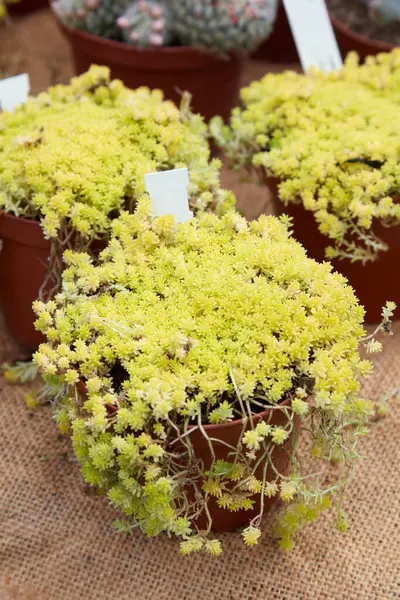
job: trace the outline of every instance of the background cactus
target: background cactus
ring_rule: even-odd
[[[231,52],[247,53],[270,35],[275,20],[278,0],[115,0],[54,0],[53,8],[61,21],[68,27],[82,29],[94,35],[108,38],[121,39],[128,43],[141,48],[179,44],[206,48],[224,54]]]
[[[133,45],[144,48],[169,45],[173,39],[173,34],[172,21],[166,0],[140,0],[130,4],[122,16],[117,19],[117,25],[120,27],[124,41]]]
[[[246,52],[250,51],[268,36],[272,30],[277,10],[277,0],[171,0],[171,8],[177,33],[182,44],[213,48],[224,53],[235,51]]]
[[[53,9],[62,23],[73,29],[82,29],[92,34],[107,38],[118,38],[120,31],[116,22],[117,19],[126,8],[128,0],[57,0],[51,4]]]
[[[377,20],[386,23],[400,21],[400,0],[362,0],[362,3],[368,6],[372,17]]]

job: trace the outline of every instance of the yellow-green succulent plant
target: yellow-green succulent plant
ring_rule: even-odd
[[[327,74],[312,70],[306,75],[290,72],[268,75],[241,91],[244,108],[234,108],[229,128],[217,117],[211,124],[211,130],[216,140],[224,149],[233,167],[257,172],[261,178],[271,177],[279,180],[279,197],[285,204],[291,202],[302,203],[305,209],[313,213],[321,232],[328,237],[331,245],[327,250],[327,258],[347,258],[364,262],[375,259],[379,253],[388,247],[374,234],[374,225],[379,222],[388,227],[400,224],[400,163],[399,158],[400,136],[399,88],[400,78],[400,50],[396,49],[391,53],[368,58],[365,64],[360,66],[356,55],[350,54],[343,69]]]
[[[69,227],[86,239],[91,239],[108,233],[113,216],[125,209],[133,210],[136,202],[145,192],[144,173],[183,167],[188,167],[191,179],[189,193],[193,210],[211,210],[222,213],[233,205],[233,195],[219,188],[219,160],[210,161],[210,152],[206,137],[207,130],[200,116],[181,111],[171,102],[163,100],[161,91],[144,88],[129,90],[118,80],[110,81],[108,67],[92,67],[87,73],[72,80],[70,86],[59,85],[29,100],[12,113],[5,112],[0,115],[0,209],[22,217],[40,220],[46,237],[55,239],[63,228]]]
[[[124,213],[112,223],[113,237],[95,265],[87,253],[66,252],[62,291],[49,303],[36,302],[37,328],[48,337],[33,359],[48,381],[61,380],[65,397],[57,403],[56,419],[62,431],[71,431],[74,448],[86,481],[98,487],[129,519],[133,519],[148,537],[163,531],[180,537],[182,554],[200,550],[220,555],[221,541],[210,538],[212,518],[204,530],[197,531],[192,519],[205,510],[211,497],[226,510],[252,509],[256,492],[268,497],[279,496],[290,505],[278,521],[277,534],[283,547],[291,547],[293,534],[304,523],[316,517],[342,491],[356,458],[355,445],[373,408],[370,401],[359,398],[359,378],[370,373],[371,363],[360,357],[358,347],[363,338],[363,310],[346,280],[327,263],[320,264],[308,258],[302,246],[290,237],[286,218],[262,217],[250,223],[233,211],[219,217],[208,212],[178,225],[170,215],[152,220],[149,203],[142,199],[133,215]],[[193,452],[189,430],[191,425],[211,443],[203,425],[241,419],[246,425],[229,461],[214,460],[206,472]],[[311,455],[307,463],[300,459],[302,450],[295,441],[289,476],[276,471],[272,481],[256,474],[261,459],[266,468],[274,460],[270,457],[274,447],[299,434],[309,437]],[[251,414],[270,408],[285,412],[285,425],[277,426],[262,421],[253,425]],[[320,459],[330,460],[333,455],[342,467],[337,481],[324,485]],[[260,535],[261,510],[242,532],[245,544],[254,545]],[[392,308],[388,306],[385,315],[387,329]],[[302,421],[296,434],[295,417]],[[118,528],[130,527],[119,520]],[[173,445],[180,438],[181,448]]]

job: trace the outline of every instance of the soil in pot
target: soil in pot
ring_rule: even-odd
[[[333,17],[333,23],[335,31],[341,50],[345,53],[354,50],[360,54],[361,58],[365,58],[369,54],[375,54],[379,52],[389,51],[395,47],[400,45],[400,25],[398,22],[385,24],[376,22],[370,17],[367,6],[363,5],[360,0],[326,0],[329,9]]]
[[[400,278],[396,276],[400,262],[400,225],[388,228],[378,224],[374,228],[375,234],[389,246],[388,251],[380,253],[377,259],[364,265],[358,262],[352,263],[348,260],[333,260],[332,263],[335,269],[344,275],[355,290],[357,296],[366,310],[366,315],[365,319],[367,323],[380,323],[382,308],[387,301],[395,301],[398,307],[395,316],[400,316],[399,312],[400,302]],[[278,215],[283,212],[293,217],[293,235],[305,248],[309,256],[319,261],[325,260],[325,248],[330,245],[329,239],[320,233],[312,212],[305,210],[301,204],[289,203],[286,207],[277,198],[277,180],[268,179],[267,183],[273,195],[275,206],[275,211]]]
[[[179,105],[184,91],[189,91],[192,95],[192,110],[201,114],[208,120],[217,113],[227,120],[232,109],[238,102],[243,60],[232,55],[229,59],[224,60],[209,53],[203,53],[192,47],[175,46],[145,50],[136,49],[128,44],[95,36],[80,30],[72,30],[59,23],[61,30],[71,43],[74,63],[77,74],[85,73],[92,64],[107,65],[110,69],[112,78],[121,79],[127,87],[134,88],[142,86],[162,89],[166,97]]]

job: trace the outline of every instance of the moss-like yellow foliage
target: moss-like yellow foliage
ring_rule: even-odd
[[[242,90],[243,109],[233,109],[230,128],[222,127],[219,120],[214,121],[212,129],[219,142],[224,145],[233,165],[257,169],[261,175],[280,179],[279,196],[283,202],[302,202],[306,210],[312,211],[322,233],[328,236],[333,245],[328,252],[329,259],[338,256],[364,261],[372,259],[386,247],[374,235],[374,224],[395,225],[400,222],[400,204],[396,198],[400,191],[400,163],[399,158],[400,136],[400,50],[395,50],[390,54],[382,54],[367,60],[365,65],[359,66],[356,56],[350,54],[343,69],[329,74],[312,71],[306,76],[292,72],[266,75],[263,79]]]
[[[194,210],[211,210],[222,213],[234,204],[233,194],[219,189],[219,160],[211,161],[206,135],[206,128],[201,118],[180,110],[172,103],[164,100],[160,91],[143,88],[133,91],[129,90],[118,80],[110,81],[108,68],[92,67],[89,72],[72,80],[70,85],[53,87],[36,98],[31,98],[13,113],[1,113],[0,118],[0,208],[19,216],[41,220],[45,235],[50,238],[56,238],[63,227],[72,228],[87,240],[108,232],[112,218],[123,209],[133,210],[138,199],[145,193],[143,174],[187,166],[190,172],[190,200]]]
[[[62,291],[51,303],[36,303],[37,328],[46,334],[49,341],[41,346],[34,359],[44,373],[73,386],[84,379],[88,396],[80,401],[74,393],[59,407],[59,422],[70,421],[75,451],[86,480],[107,492],[112,503],[134,518],[148,536],[166,530],[186,539],[192,532],[190,520],[201,505],[201,492],[217,497],[219,506],[228,510],[251,509],[255,490],[268,496],[279,484],[255,478],[256,452],[265,452],[265,462],[274,446],[283,444],[293,432],[294,415],[312,416],[313,437],[319,440],[328,458],[340,439],[343,460],[352,461],[342,436],[346,419],[362,420],[371,410],[370,402],[358,399],[359,376],[369,372],[371,364],[360,359],[358,345],[363,333],[363,311],[348,283],[327,264],[319,264],[307,257],[302,247],[289,236],[286,221],[264,216],[250,223],[232,211],[221,218],[209,213],[176,226],[171,216],[152,220],[148,204],[140,201],[135,215],[124,214],[113,223],[113,237],[95,266],[87,254],[67,252]],[[244,434],[234,462],[216,461],[209,474],[202,472],[192,453],[170,443],[191,424],[195,426],[247,417],[246,405],[276,406],[286,396],[295,404],[285,409],[288,423],[277,426],[262,421]],[[182,553],[207,548],[206,538],[192,538],[182,546]],[[187,503],[188,478],[200,492],[193,506]],[[288,480],[288,486],[299,494],[303,488],[300,480]],[[257,542],[254,534],[244,536],[247,544]],[[312,392],[315,400],[306,406]]]

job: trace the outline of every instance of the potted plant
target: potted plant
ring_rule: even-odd
[[[333,502],[338,511],[338,527],[346,527],[341,502],[357,457],[356,444],[373,409],[370,401],[359,398],[359,377],[371,372],[371,362],[361,359],[357,346],[363,341],[363,310],[349,285],[328,263],[320,264],[306,256],[304,249],[289,235],[287,219],[263,216],[250,223],[233,211],[221,217],[209,213],[177,225],[171,215],[152,220],[150,207],[143,201],[134,215],[125,214],[113,222],[113,236],[96,266],[88,254],[67,252],[62,291],[49,303],[36,302],[37,328],[48,337],[33,359],[50,384],[58,379],[60,391],[55,418],[63,432],[69,431],[85,480],[99,489],[127,517],[118,528],[139,527],[146,535],[175,534],[181,541],[182,554],[202,550],[217,555],[221,553],[221,542],[211,534],[245,525],[242,535],[247,546],[258,542],[262,514],[279,498],[288,505],[279,517],[276,532],[283,548],[290,548],[295,532]],[[339,463],[336,480],[324,478],[323,459]],[[384,328],[390,329],[391,305],[384,310]],[[368,346],[371,351],[379,350],[380,343],[370,335]]]
[[[232,165],[258,175],[273,190],[278,212],[283,210],[293,217],[294,235],[306,248],[311,256],[319,260],[327,258],[349,279],[367,312],[367,322],[379,321],[381,307],[388,297],[396,301],[400,298],[400,280],[393,276],[400,259],[400,202],[398,148],[399,142],[398,80],[400,69],[400,50],[371,59],[361,67],[355,56],[349,56],[344,68],[331,74],[312,72],[307,76],[291,72],[275,75],[269,74],[242,91],[243,109],[234,109],[229,129],[217,118],[211,123],[211,131],[216,140],[224,149]]]
[[[163,90],[167,98],[178,101],[182,91],[189,91],[193,98],[193,109],[208,119],[217,114],[228,116],[238,97],[242,67],[240,55],[248,52],[271,33],[276,11],[276,0],[135,0],[130,2],[123,0],[111,3],[107,0],[56,0],[52,5],[61,28],[71,44],[76,71],[80,73],[86,70],[92,63],[109,65],[113,77],[121,78],[128,87],[136,88],[142,85]]]
[[[234,203],[233,195],[219,188],[219,160],[211,161],[206,128],[200,116],[192,115],[185,104],[179,109],[169,101],[164,101],[160,91],[142,88],[135,91],[127,90],[119,80],[111,81],[106,67],[92,67],[88,73],[74,79],[66,86],[56,86],[28,101],[13,113],[3,112],[0,117],[0,236],[4,242],[0,256],[0,289],[2,305],[9,329],[20,342],[35,351],[41,338],[33,327],[32,302],[38,297],[49,298],[58,290],[63,263],[62,254],[66,248],[97,250],[93,245],[106,242],[112,220],[122,210],[133,210],[136,202],[145,192],[144,174],[187,166],[190,172],[189,196],[192,210],[211,210],[222,213]]]
[[[330,10],[332,22],[338,42],[343,53],[346,54],[351,51],[356,51],[363,60],[368,56],[390,51],[400,44],[400,4],[395,0],[327,0],[327,4]]]

